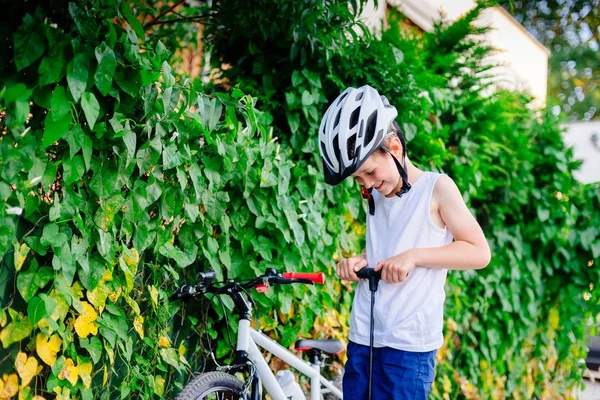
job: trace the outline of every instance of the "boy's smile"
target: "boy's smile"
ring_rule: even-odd
[[[389,155],[377,154],[372,154],[352,176],[355,178],[360,185],[368,189],[372,188],[376,190],[382,195],[388,197],[393,197],[402,183],[398,172]]]

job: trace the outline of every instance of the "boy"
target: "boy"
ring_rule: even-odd
[[[481,228],[466,206],[455,183],[446,175],[422,171],[413,165],[406,155],[404,136],[395,121],[397,110],[371,86],[356,88],[348,88],[330,105],[322,120],[319,132],[319,143],[327,184],[335,185],[348,177],[354,177],[363,188],[363,195],[369,199],[369,213],[367,217],[366,250],[337,264],[336,275],[345,281],[359,281],[355,272],[368,265],[381,271],[381,281],[375,296],[372,399],[427,399],[434,377],[435,355],[443,343],[443,305],[445,297],[444,286],[447,269],[482,269],[490,262],[490,250]],[[350,333],[343,384],[344,400],[368,399],[370,319],[370,294],[367,281],[360,281],[355,292],[350,323]]]

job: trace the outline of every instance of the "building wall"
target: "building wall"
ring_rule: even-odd
[[[477,22],[480,26],[484,25],[491,26],[492,30],[484,37],[500,52],[489,58],[488,62],[501,65],[495,71],[497,77],[494,81],[497,87],[513,90],[520,90],[529,91],[535,98],[535,106],[542,106],[546,103],[547,87],[547,63],[550,53],[544,46],[535,39],[511,16],[503,8],[495,7],[484,11]],[[388,5],[396,7],[414,23],[425,31],[432,31],[434,20],[439,20],[442,16],[451,21],[459,18],[475,6],[475,0],[386,0],[379,0],[379,7],[375,9],[371,0],[365,9],[363,15],[365,23],[371,27],[379,27],[386,13],[382,13],[384,6]]]
[[[537,106],[545,105],[547,94],[547,83],[548,59],[550,52],[528,33],[510,14],[500,7],[495,7],[484,10],[477,22],[480,26],[491,26],[492,30],[485,35],[487,39],[499,52],[489,58],[489,62],[501,65],[493,70],[496,75],[496,83],[499,87],[511,90],[520,90],[529,92],[535,97]]]
[[[583,164],[580,169],[573,174],[576,179],[583,183],[600,182],[600,121],[598,122],[582,122],[572,123],[565,125],[566,131],[563,137],[566,144],[573,147],[575,158],[583,160]]]

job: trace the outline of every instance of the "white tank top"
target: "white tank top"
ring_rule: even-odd
[[[417,265],[405,282],[391,284],[381,280],[375,296],[374,323],[374,347],[389,347],[406,351],[428,352],[439,348],[443,345],[443,306],[445,298],[444,286],[447,273],[447,269],[435,269]],[[374,191],[375,215],[367,217],[366,248],[368,267],[375,267],[378,262],[413,248],[441,247],[452,242],[453,238],[450,232],[435,225],[430,217],[430,204],[435,183],[440,174],[425,171],[412,186],[411,190],[400,198],[387,198]],[[369,345],[370,335],[370,315],[371,295],[367,281],[361,280],[357,285],[351,314],[349,339],[358,344]]]

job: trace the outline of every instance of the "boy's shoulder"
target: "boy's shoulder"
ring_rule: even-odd
[[[464,202],[462,195],[458,187],[454,181],[451,177],[445,174],[439,174],[436,180],[433,192],[432,198],[438,205],[443,203],[452,202],[458,202],[456,201]]]

